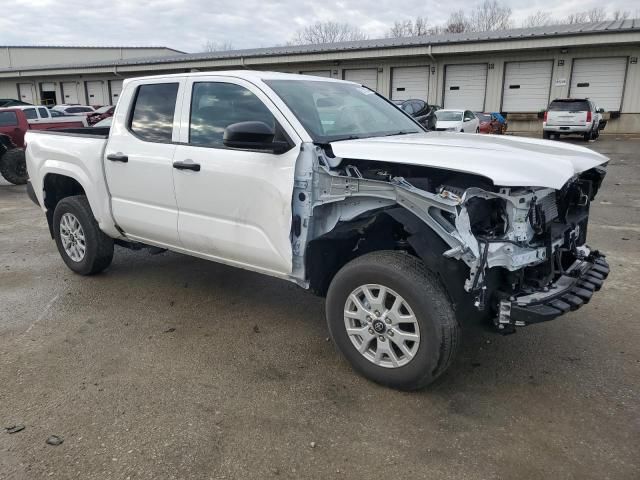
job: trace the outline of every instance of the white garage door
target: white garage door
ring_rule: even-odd
[[[62,82],[63,99],[62,103],[67,104],[78,104],[78,95],[77,86],[76,82]]]
[[[111,105],[116,105],[122,91],[123,81],[121,80],[110,80]]]
[[[487,70],[487,64],[471,64],[467,65],[447,65],[445,72],[444,108],[451,109],[463,109],[476,111],[480,111],[484,110],[486,88]]]
[[[352,69],[344,70],[344,80],[355,82],[363,85],[377,92],[378,73],[377,68],[372,69]]]
[[[548,61],[514,62],[505,63],[505,72],[502,110],[508,112],[537,112],[547,108],[549,99],[553,60]]]
[[[579,98],[589,98],[594,102],[597,108],[603,108],[608,111],[619,111],[621,107],[627,63],[627,57],[612,57],[606,58],[574,59],[569,96]]]
[[[28,83],[19,83],[18,86],[19,96],[19,100],[31,104],[35,104],[35,94],[34,89],[32,84]]]
[[[331,78],[331,71],[329,70],[317,70],[315,71],[302,71],[301,74],[308,75],[323,77],[327,77]]]
[[[391,100],[397,100],[420,99],[426,101],[428,100],[429,77],[429,66],[419,66],[415,67],[394,67],[392,70],[392,76],[391,83],[392,87]]]
[[[103,81],[87,81],[86,85],[88,100],[88,105],[95,106],[100,106],[105,105],[105,99],[103,89]]]

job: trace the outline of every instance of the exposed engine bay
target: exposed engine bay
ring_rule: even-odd
[[[357,219],[373,219],[373,214],[401,206],[423,221],[448,247],[440,254],[445,258],[464,262],[466,275],[461,285],[477,311],[490,311],[498,328],[505,329],[540,321],[530,315],[526,320],[511,319],[512,304],[525,296],[532,306],[540,304],[556,290],[558,282],[567,276],[575,276],[582,262],[589,262],[591,285],[598,289],[609,270],[598,251],[593,252],[585,245],[590,202],[594,199],[606,173],[605,165],[590,169],[571,179],[560,190],[536,187],[498,187],[485,177],[429,167],[343,158],[338,166],[332,168],[326,158],[330,153],[317,146],[313,160],[314,179],[310,182],[296,182],[297,196],[305,198],[302,207],[294,202],[294,211],[308,230],[294,226],[293,246],[294,254],[302,255],[301,246]],[[572,293],[568,298],[547,298],[549,302],[555,302],[559,314],[578,307],[589,300]],[[401,234],[397,248],[403,248]],[[360,228],[367,228],[360,221]]]

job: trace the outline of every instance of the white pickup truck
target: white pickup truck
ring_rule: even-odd
[[[267,274],[290,281],[326,297],[326,315],[332,339],[358,372],[377,382],[402,389],[422,388],[443,373],[451,363],[459,341],[461,319],[478,318],[493,321],[497,331],[512,332],[516,327],[552,319],[587,303],[610,271],[602,254],[585,246],[589,207],[604,178],[607,157],[581,147],[532,139],[428,132],[385,98],[360,85],[344,81],[268,72],[232,71],[158,76],[126,80],[111,127],[28,133],[26,153],[32,199],[42,207],[63,260],[71,270],[84,275],[99,273],[111,264],[115,244],[128,248],[158,247]]]

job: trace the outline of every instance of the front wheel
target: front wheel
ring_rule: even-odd
[[[327,320],[331,336],[339,349],[357,371],[367,378],[381,384],[404,390],[415,390],[427,386],[445,371],[453,360],[460,338],[460,330],[450,301],[438,278],[427,270],[420,260],[406,253],[394,251],[380,251],[363,255],[345,265],[335,276],[330,286],[326,301]]]
[[[53,217],[53,227],[56,244],[62,259],[71,270],[82,275],[91,275],[101,272],[109,266],[113,258],[114,246],[113,239],[101,231],[92,213],[90,206],[86,197],[82,195],[63,198],[56,206]]]
[[[477,127],[476,129],[476,133],[477,135],[480,131],[479,127]]]

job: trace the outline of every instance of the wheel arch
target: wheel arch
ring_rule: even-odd
[[[96,212],[91,199],[81,181],[73,173],[65,172],[50,171],[42,177],[42,207],[45,211],[50,233],[53,239],[53,214],[58,203],[64,198],[77,195],[82,195],[86,196],[92,211]]]
[[[333,278],[346,263],[365,254],[382,250],[397,250],[404,251],[422,260],[428,270],[435,274],[443,284],[461,321],[465,318],[478,318],[484,316],[475,308],[473,295],[464,290],[465,281],[469,276],[469,267],[462,261],[446,257],[442,254],[450,248],[435,231],[412,212],[402,207],[396,205],[366,212],[351,220],[338,223],[333,230],[309,242],[305,256],[305,269],[310,291],[320,296],[325,296]]]

